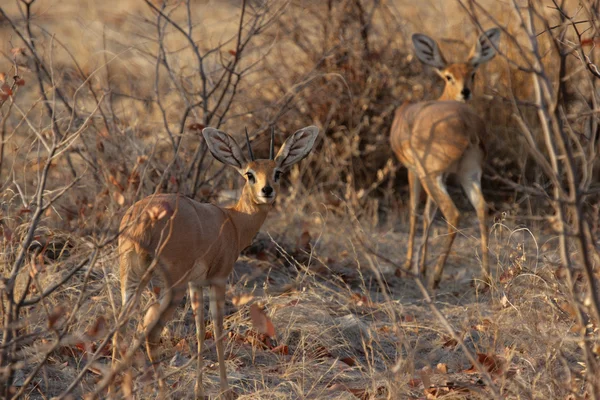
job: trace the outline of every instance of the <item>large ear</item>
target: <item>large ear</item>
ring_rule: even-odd
[[[439,70],[442,70],[446,68],[447,64],[435,40],[423,34],[417,33],[412,35],[413,44],[416,51],[416,55],[419,60],[425,64],[433,67]]]
[[[492,59],[496,54],[496,49],[499,44],[501,30],[498,28],[493,28],[483,33],[478,39],[471,51],[468,62],[475,67],[476,67]]]
[[[299,130],[287,139],[279,151],[274,159],[278,168],[285,172],[293,165],[307,156],[310,152],[318,135],[319,129],[315,126],[309,126]]]
[[[230,165],[237,169],[241,173],[242,173],[247,163],[242,151],[233,138],[229,134],[210,127],[208,127],[203,129],[202,133],[206,141],[209,150],[216,159],[227,165]]]

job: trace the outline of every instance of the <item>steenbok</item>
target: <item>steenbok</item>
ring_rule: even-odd
[[[488,244],[488,233],[486,223],[486,203],[481,190],[482,167],[486,152],[482,140],[486,128],[484,120],[465,102],[471,98],[476,69],[495,56],[500,36],[500,29],[490,29],[480,36],[470,53],[467,62],[450,64],[446,62],[436,42],[424,34],[413,34],[412,39],[419,61],[433,67],[446,83],[444,91],[438,100],[403,105],[396,110],[390,137],[391,146],[398,159],[408,170],[411,213],[407,257],[405,268],[409,269],[412,265],[414,241],[416,229],[417,209],[422,187],[428,195],[424,213],[423,234],[427,232],[431,219],[432,200],[439,207],[448,224],[448,232],[429,284],[435,289],[441,280],[444,265],[455,237],[460,214],[445,188],[445,179],[448,174],[455,173],[477,213],[481,234],[481,257],[485,278],[489,279]],[[427,244],[425,240],[419,266],[415,271],[425,274]]]
[[[165,384],[159,368],[158,347],[161,331],[169,320],[188,289],[195,318],[198,347],[198,375],[195,389],[196,397],[204,399],[202,380],[202,350],[205,333],[203,297],[203,287],[212,287],[210,302],[219,367],[221,395],[232,396],[228,386],[222,340],[223,336],[223,312],[226,282],[241,251],[250,244],[264,222],[276,199],[280,186],[281,175],[309,154],[318,135],[318,127],[310,126],[299,130],[287,139],[275,157],[273,137],[271,133],[270,159],[255,160],[246,135],[250,161],[246,158],[234,139],[226,133],[213,128],[204,128],[203,134],[209,150],[216,159],[235,168],[246,180],[237,205],[230,208],[199,202],[178,194],[156,194],[139,201],[129,208],[122,220],[118,248],[120,260],[120,279],[123,311],[139,297],[138,289],[142,291],[154,274],[162,279],[161,302],[153,304],[146,313],[143,323],[145,333],[147,352],[158,377],[160,393],[164,394]],[[114,337],[113,362],[118,352],[118,335]]]

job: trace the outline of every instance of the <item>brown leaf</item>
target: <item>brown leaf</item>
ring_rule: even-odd
[[[21,78],[18,78],[15,82],[17,86],[24,86],[25,84],[25,80]]]
[[[437,399],[444,394],[438,387],[429,387],[424,389],[424,393],[426,397],[427,400],[430,400]]]
[[[110,174],[108,177],[109,182],[115,186],[121,191],[125,190],[124,189],[121,185],[117,180],[114,175]]]
[[[448,373],[448,369],[447,364],[443,363],[438,363],[436,367],[436,371],[441,374],[446,374]]]
[[[294,307],[298,305],[300,301],[299,299],[294,299],[284,305],[284,307]]]
[[[311,236],[309,232],[305,230],[300,236],[297,242],[297,248],[300,250],[310,251],[311,249],[310,240],[311,242]]]
[[[377,329],[382,333],[384,333],[388,334],[393,332],[393,328],[387,325],[384,325]]]
[[[62,306],[56,306],[48,317],[48,328],[53,328],[53,327],[60,318],[64,316],[66,312],[66,308]]]
[[[106,127],[102,127],[104,128],[99,129],[97,133],[99,137],[106,139],[110,139],[111,138],[111,134],[110,133]]]
[[[458,342],[454,338],[450,338],[444,342],[442,346],[445,347],[449,347],[453,348],[453,347],[457,346]]]
[[[348,388],[347,391],[351,393],[356,397],[362,400],[368,400],[372,398],[367,390],[368,389],[356,388]]]
[[[415,319],[414,315],[402,315],[402,317],[401,317],[403,322],[414,322],[415,320]]]
[[[282,345],[284,344],[277,346],[270,350],[272,351],[272,352],[277,354],[288,355],[289,353],[289,349],[287,345]]]
[[[340,362],[341,361],[350,366],[352,366],[351,367],[356,365],[356,361],[354,358],[350,357],[343,357],[345,358],[340,358]]]
[[[252,323],[254,327],[258,332],[266,335],[269,337],[275,337],[275,331],[274,326],[271,321],[261,308],[254,302],[250,307],[250,315]]]
[[[358,293],[352,293],[352,294],[351,298],[356,305],[360,307],[363,306],[372,307],[373,303],[364,295],[362,295]]]
[[[421,379],[425,388],[426,389],[430,387],[431,383],[431,381],[430,377],[432,373],[432,368],[428,366],[424,366],[419,372]]]
[[[185,355],[189,354],[190,350],[189,349],[189,345],[186,339],[184,338],[185,339],[181,339],[175,346],[175,350],[182,354],[186,354]]]
[[[477,353],[478,362],[490,373],[494,375],[502,373],[504,368],[505,362],[502,358],[496,355],[490,354]],[[474,366],[464,371],[466,373],[477,373],[478,369]]]
[[[194,131],[202,131],[205,127],[205,125],[198,123],[190,123],[192,124],[188,125],[188,129]]]
[[[232,297],[232,302],[236,307],[240,307],[250,302],[254,298],[252,294],[246,293]]]
[[[86,332],[87,336],[91,338],[96,338],[104,335],[106,331],[107,325],[105,318],[103,316],[99,316],[96,320],[93,325],[90,326]]]
[[[492,323],[489,319],[485,318],[480,322],[482,323],[474,325],[473,324],[472,329],[479,331],[484,332],[488,331]]]
[[[0,86],[0,99],[5,100],[10,96],[13,94],[11,87],[6,82],[1,85]]]
[[[12,55],[15,56],[20,55],[24,55],[25,53],[25,48],[19,47],[15,47],[10,50]]]
[[[313,358],[320,359],[328,357],[332,357],[332,356],[328,350],[324,347],[322,346],[318,346],[311,354]]]
[[[416,388],[420,386],[423,383],[421,379],[415,378],[408,380],[408,385],[412,388]]]
[[[125,198],[122,194],[118,192],[114,192],[113,195],[114,199],[118,205],[123,206],[125,202]]]
[[[332,392],[337,391],[345,391],[350,393],[359,399],[363,400],[367,400],[372,398],[367,389],[363,388],[349,388],[346,384],[342,383],[336,383],[330,386],[329,386],[328,390]]]

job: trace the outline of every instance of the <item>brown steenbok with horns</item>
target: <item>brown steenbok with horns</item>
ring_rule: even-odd
[[[226,133],[213,128],[205,128],[203,132],[208,148],[215,158],[225,164],[233,166],[246,180],[239,200],[235,206],[227,208],[205,203],[201,203],[177,194],[159,194],[148,197],[134,204],[126,213],[121,223],[121,234],[118,245],[120,261],[120,276],[123,310],[139,297],[138,288],[143,289],[148,283],[153,273],[162,278],[163,290],[161,302],[150,307],[144,319],[147,353],[158,375],[160,392],[164,394],[164,382],[158,367],[158,345],[161,332],[189,288],[192,307],[194,311],[198,344],[198,377],[195,390],[197,398],[204,399],[202,380],[202,350],[205,333],[203,298],[203,287],[212,286],[210,305],[212,313],[220,375],[220,385],[221,395],[230,396],[227,380],[222,340],[223,314],[226,282],[241,251],[249,245],[265,220],[278,194],[281,174],[310,153],[318,133],[318,127],[310,126],[299,130],[287,139],[275,157],[272,131],[270,158],[255,160],[246,134],[250,160],[246,159],[233,138]],[[117,334],[115,336],[113,361],[118,350]]]
[[[495,57],[501,31],[496,28],[487,31],[479,37],[466,62],[449,64],[445,60],[436,42],[424,34],[413,34],[412,39],[419,61],[435,68],[436,72],[447,82],[444,91],[438,100],[421,102],[409,105],[404,105],[397,109],[392,126],[390,139],[392,148],[397,157],[408,169],[411,213],[406,268],[410,268],[412,263],[418,204],[422,187],[428,195],[424,213],[423,234],[427,232],[431,217],[432,200],[439,206],[448,224],[448,232],[430,282],[432,287],[437,287],[441,279],[444,265],[455,237],[460,214],[445,188],[445,177],[451,173],[455,173],[477,213],[481,232],[482,266],[487,280],[489,278],[488,245],[488,233],[486,223],[486,205],[481,188],[482,167],[485,154],[482,136],[485,132],[485,122],[465,102],[471,98],[476,68]],[[427,244],[425,239],[418,270],[424,274],[427,249]]]

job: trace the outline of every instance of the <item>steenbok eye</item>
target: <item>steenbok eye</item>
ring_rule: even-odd
[[[278,181],[279,180],[281,175],[281,171],[276,171],[274,177],[275,181]]]
[[[247,178],[249,182],[254,183],[256,182],[255,177],[251,172],[247,172],[245,175]]]
[[[447,81],[451,82],[453,79],[451,75],[447,75],[444,77],[448,80]]]

